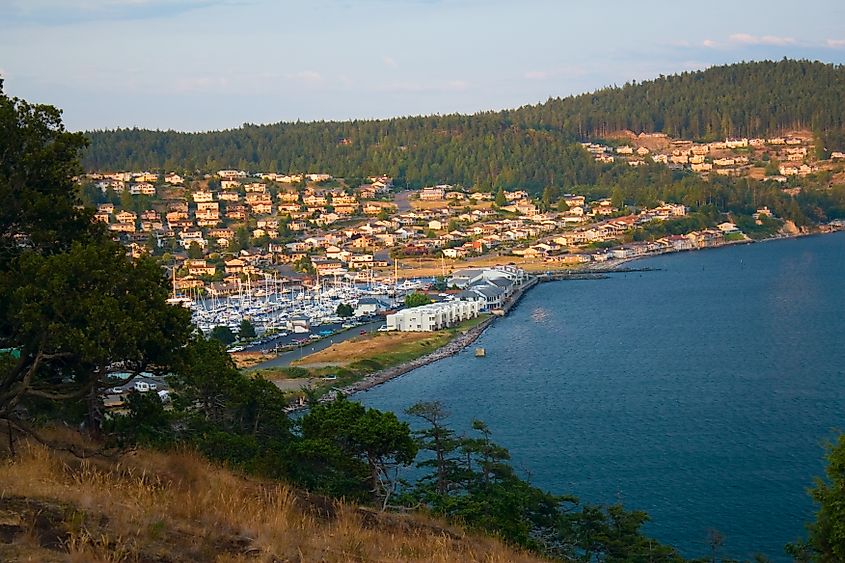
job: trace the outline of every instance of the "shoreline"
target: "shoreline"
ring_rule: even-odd
[[[493,325],[497,318],[504,318],[521,300],[524,295],[539,284],[555,281],[568,281],[564,279],[542,279],[543,275],[532,275],[529,281],[514,293],[503,308],[504,315],[495,315],[456,337],[440,348],[430,353],[405,363],[375,372],[348,386],[333,389],[320,398],[318,402],[328,402],[334,400],[339,393],[348,396],[368,390],[404,375],[419,368],[457,354],[477,340],[486,329]],[[672,254],[720,249],[727,247],[801,238],[844,231],[832,231],[830,232],[816,232],[770,237],[759,240],[748,239],[736,241],[729,241],[713,246],[661,252],[610,260],[588,269],[571,269],[565,271],[572,274],[607,273],[623,273],[619,270],[625,265],[639,260]],[[290,407],[291,412],[307,408],[304,404]],[[561,274],[565,270],[559,270],[554,273]]]

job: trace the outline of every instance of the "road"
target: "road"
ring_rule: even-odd
[[[364,330],[368,332],[375,331],[384,324],[384,320],[378,320],[333,335],[314,342],[309,342],[299,348],[282,353],[275,358],[249,368],[248,371],[270,368],[287,367],[294,361],[313,353],[326,349],[334,344],[348,340],[360,335],[360,331]]]
[[[397,211],[400,213],[412,210],[412,207],[410,201],[410,196],[413,191],[405,190],[400,192],[395,195],[394,202],[397,207]]]

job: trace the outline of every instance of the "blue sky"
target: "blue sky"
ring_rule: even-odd
[[[0,0],[0,69],[8,94],[60,106],[69,129],[143,127],[194,131],[235,127],[242,124],[298,120],[368,118],[509,108],[625,82],[742,60],[802,58],[845,64],[845,3],[841,0],[692,2],[657,0],[587,2],[579,0],[64,0]]]

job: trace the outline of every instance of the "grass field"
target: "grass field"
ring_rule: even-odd
[[[286,388],[297,386],[287,384],[291,379],[306,380],[319,394],[333,387],[341,387],[351,384],[372,373],[411,361],[433,352],[447,344],[455,337],[471,329],[487,319],[489,315],[485,314],[449,329],[433,332],[374,332],[336,344],[326,349],[304,357],[293,363],[291,367],[266,369],[256,372],[266,379],[283,382]]]

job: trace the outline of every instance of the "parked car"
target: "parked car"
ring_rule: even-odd
[[[150,387],[149,383],[142,381],[136,381],[133,387],[135,391],[143,393],[146,392],[150,391]]]

